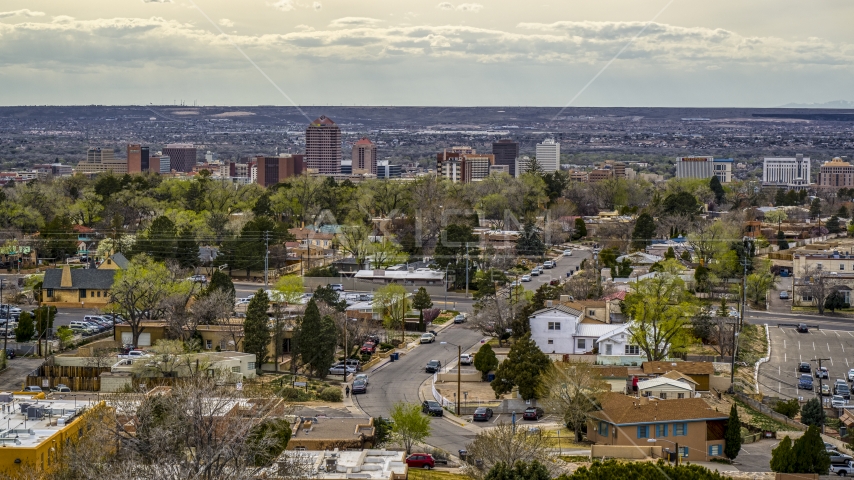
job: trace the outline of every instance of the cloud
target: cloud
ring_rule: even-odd
[[[46,15],[44,12],[36,11],[32,11],[28,9],[21,9],[19,10],[10,11],[4,12],[0,12],[0,18],[5,18],[18,16],[29,17],[38,17]]]
[[[369,26],[374,25],[381,22],[380,20],[366,17],[343,17],[330,22],[330,27],[339,28],[344,27],[365,26]]]
[[[218,25],[225,27],[232,27],[234,26],[234,22],[228,19],[224,18],[218,21]]]
[[[293,0],[279,0],[272,4],[268,3],[268,4],[279,10],[284,11],[292,11],[296,9],[295,4]]]
[[[315,1],[312,6],[315,11],[318,11],[322,9],[322,4],[319,2]]]
[[[483,9],[483,5],[475,3],[466,3],[460,4],[456,6],[449,2],[443,2],[437,5],[438,9],[447,11],[454,10],[465,12],[469,12],[476,13]]]

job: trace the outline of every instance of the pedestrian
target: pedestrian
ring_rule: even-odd
[[[345,392],[347,397],[349,397],[350,393],[350,389],[349,385],[345,387]]]

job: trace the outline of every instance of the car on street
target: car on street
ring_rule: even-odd
[[[830,458],[831,464],[843,464],[848,462],[854,459],[850,456],[839,452],[835,450],[827,450],[827,454],[828,454]]]
[[[354,394],[361,394],[367,392],[367,382],[361,379],[353,380],[351,391]]]
[[[510,283],[509,286],[511,289],[516,287],[519,286],[520,283],[516,281],[514,281]]]
[[[521,282],[531,282],[532,280],[530,275],[523,275],[521,278]]]
[[[437,416],[442,417],[444,412],[443,408],[438,402],[429,400],[422,401],[421,412],[433,416]]]
[[[329,369],[329,374],[334,375],[344,375],[345,373],[350,374],[355,373],[356,369],[350,366],[346,367],[342,365],[335,365]]]
[[[850,400],[850,389],[847,384],[836,384],[834,387],[834,394],[843,396],[846,400]]]
[[[832,464],[829,469],[829,473],[844,477],[848,476],[850,474],[854,474],[854,463],[850,460],[840,464]]]
[[[430,360],[427,364],[425,369],[427,374],[428,373],[434,373],[438,372],[441,368],[441,362],[438,360]]]
[[[526,420],[539,420],[545,413],[543,409],[539,407],[529,407],[524,410],[523,419]]]
[[[429,333],[423,333],[420,338],[420,342],[421,344],[432,343],[435,341],[435,337],[433,334]]]
[[[344,287],[343,284],[331,284],[330,286],[333,292],[334,291],[342,292],[344,291]]]
[[[570,249],[566,249],[563,251],[563,255],[566,256],[571,256],[572,254],[572,250]]]
[[[828,373],[828,369],[825,367],[821,367],[815,370],[815,377],[818,378],[822,378],[826,379],[829,378]]]
[[[368,374],[363,373],[359,373],[354,377],[354,381],[363,380],[367,386],[368,382],[369,384],[368,375]]]
[[[51,389],[52,392],[57,393],[70,393],[71,389],[67,386],[63,384],[58,384],[56,388]]]
[[[240,298],[236,300],[235,305],[236,306],[248,305],[250,303],[251,299],[247,298]]]
[[[376,346],[377,345],[372,342],[367,342],[362,345],[362,346],[360,350],[360,353],[367,354],[374,354],[376,350]]]
[[[466,318],[464,314],[460,314],[456,316],[455,315],[454,322],[456,324],[460,324],[465,322]]]
[[[43,391],[41,387],[37,386],[27,386],[22,390],[25,392],[32,392],[39,393]]]
[[[807,374],[801,374],[798,384],[798,389],[802,389],[813,390],[813,384],[812,377]]]
[[[831,404],[833,408],[839,408],[843,407],[846,403],[846,402],[843,396],[839,395],[833,395],[831,399]]]
[[[821,386],[821,395],[824,396],[830,396],[831,394],[831,389],[829,385],[823,383]]]
[[[541,270],[534,268],[531,272],[531,276],[539,276],[541,272],[539,271]]]
[[[797,331],[801,333],[808,333],[809,331],[809,329],[807,325],[803,323],[799,323],[797,327]]]
[[[473,421],[488,421],[493,415],[492,409],[484,407],[478,407],[475,411],[473,415]]]
[[[547,269],[551,269],[555,267],[555,263],[552,261],[545,261],[543,265],[543,268]]]
[[[460,364],[463,365],[472,365],[474,357],[470,354],[466,353],[460,355]]]
[[[807,362],[801,362],[798,367],[798,371],[802,373],[811,373],[811,367],[809,363]]]
[[[409,468],[415,468],[432,469],[435,465],[435,461],[432,455],[424,453],[414,453],[405,458],[405,462]]]

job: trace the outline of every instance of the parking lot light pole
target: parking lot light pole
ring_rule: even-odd
[[[460,413],[459,399],[462,398],[461,391],[461,346],[447,342],[440,342],[440,344],[447,344],[459,347],[458,348],[458,362],[457,369],[458,373],[457,378],[457,389],[455,405],[455,414],[459,417]]]

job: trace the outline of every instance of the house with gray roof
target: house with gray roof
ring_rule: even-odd
[[[72,268],[68,265],[55,269],[46,269],[41,293],[43,305],[49,305],[74,308],[104,308],[110,303],[110,291],[113,285],[116,272],[127,268],[129,261],[123,254],[117,253],[104,260],[97,268]]]

